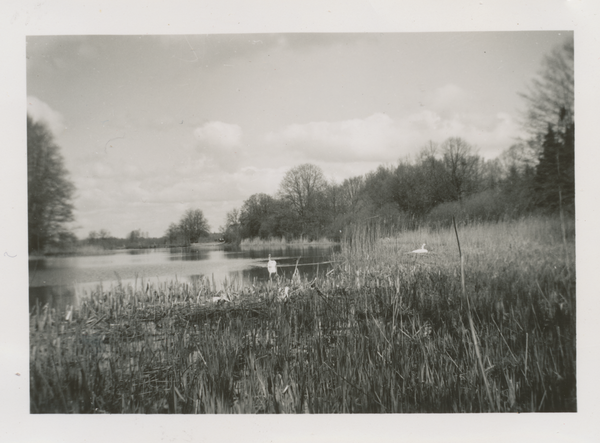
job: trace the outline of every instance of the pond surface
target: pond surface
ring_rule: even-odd
[[[106,255],[37,258],[29,260],[29,306],[31,310],[38,302],[42,306],[47,303],[61,310],[68,304],[76,305],[81,298],[88,295],[100,285],[106,290],[120,282],[124,286],[141,287],[142,283],[166,283],[174,281],[191,283],[207,277],[217,288],[221,289],[227,282],[242,286],[250,285],[254,282],[268,281],[267,261],[269,253],[277,263],[278,275],[290,279],[298,263],[298,270],[301,276],[311,279],[318,275],[323,275],[331,269],[332,254],[339,251],[339,246],[272,247],[245,249],[233,252],[226,251],[222,245],[198,249],[182,248],[111,251]]]

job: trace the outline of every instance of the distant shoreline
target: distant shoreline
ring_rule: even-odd
[[[225,245],[227,243],[225,242],[210,242],[206,243],[192,243],[190,244],[190,248],[195,249],[199,249],[212,247]]]
[[[340,244],[338,242],[325,238],[314,240],[310,240],[303,238],[292,240],[288,240],[284,238],[274,238],[268,239],[250,238],[241,240],[240,246],[245,247],[263,247],[286,246],[326,246]]]

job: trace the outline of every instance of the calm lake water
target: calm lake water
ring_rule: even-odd
[[[225,282],[246,285],[270,279],[266,266],[269,253],[277,262],[279,276],[291,278],[299,258],[298,269],[301,276],[312,279],[317,275],[324,275],[331,267],[332,254],[339,251],[339,245],[328,246],[292,247],[241,250],[236,252],[228,252],[218,245],[213,247],[200,249],[182,248],[111,251],[109,255],[66,257],[48,257],[29,260],[29,305],[31,310],[39,301],[41,307],[46,303],[61,310],[68,304],[75,305],[100,285],[106,290],[118,283],[140,287],[141,283],[167,283],[174,280],[190,283],[203,278],[208,278],[216,283],[217,289],[222,288]]]

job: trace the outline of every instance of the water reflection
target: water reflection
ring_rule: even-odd
[[[41,309],[46,304],[57,309],[60,312],[64,312],[68,304],[69,305],[75,305],[77,300],[76,293],[76,286],[61,285],[60,286],[30,287],[29,290],[29,308],[30,312],[36,307],[36,303]]]
[[[76,304],[100,285],[106,290],[119,284],[139,289],[145,283],[160,284],[175,280],[182,283],[194,283],[206,278],[219,289],[232,284],[239,287],[269,280],[269,275],[266,267],[268,254],[277,261],[279,277],[291,278],[296,267],[301,276],[311,279],[318,275],[323,276],[331,267],[332,253],[339,251],[339,246],[283,247],[228,251],[221,247],[208,249],[172,248],[137,250],[118,250],[106,255],[71,257],[50,257],[29,260],[29,305],[31,310],[38,302],[42,306],[47,303],[61,310],[68,304]]]

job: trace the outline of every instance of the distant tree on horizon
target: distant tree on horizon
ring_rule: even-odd
[[[462,201],[465,197],[478,191],[480,182],[481,166],[482,161],[480,157],[475,154],[473,147],[464,140],[458,137],[451,137],[442,144],[442,160],[445,172],[444,177],[452,201]]]
[[[241,209],[237,215],[241,230],[240,231],[241,235],[246,238],[259,237],[267,238],[270,233],[266,233],[264,227],[269,217],[273,212],[275,199],[267,194],[261,193],[259,194],[254,194],[247,199],[243,204]]]
[[[165,236],[169,244],[176,244],[180,242],[181,240],[181,232],[178,224],[173,222],[172,222],[167,229]]]
[[[183,237],[185,244],[189,245],[189,244],[197,242],[201,237],[205,237],[209,235],[210,229],[207,221],[203,213],[200,209],[188,209],[184,214],[180,220],[178,227]]]
[[[323,201],[325,198],[325,192],[327,188],[327,182],[320,167],[306,162],[289,170],[285,175],[279,187],[278,193],[281,199],[291,204],[300,226],[300,235],[319,235],[318,233],[323,224]]]
[[[222,234],[225,241],[229,243],[237,244],[241,241],[240,228],[240,211],[235,208],[227,213],[226,216],[225,225],[221,227]]]

